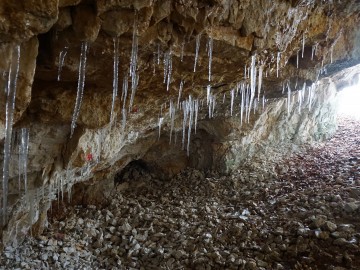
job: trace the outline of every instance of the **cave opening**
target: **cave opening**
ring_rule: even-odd
[[[357,120],[360,120],[360,84],[354,84],[356,85],[349,86],[345,88],[339,92],[339,116],[346,117]]]

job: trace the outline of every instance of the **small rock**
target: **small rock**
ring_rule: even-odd
[[[316,216],[313,220],[313,225],[315,228],[319,228],[325,224],[326,222],[326,216],[320,215],[318,216]]]
[[[359,207],[358,203],[354,202],[348,202],[350,203],[346,203],[344,206],[344,210],[348,213],[351,213],[357,210]]]
[[[344,238],[339,238],[335,240],[334,240],[333,244],[339,246],[343,246],[348,244],[348,241]]]
[[[323,227],[324,229],[330,232],[332,232],[336,231],[337,227],[337,225],[336,224],[329,221],[326,221]]]

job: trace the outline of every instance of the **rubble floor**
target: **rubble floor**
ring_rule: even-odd
[[[34,238],[29,236],[18,249],[7,247],[0,258],[0,269],[339,269],[360,269],[360,121],[341,119],[337,133],[331,139],[292,156],[271,168],[243,168],[229,176],[225,176],[188,169],[167,181],[160,181],[149,173],[134,171],[127,175],[128,181],[118,185],[108,206],[101,208],[93,205],[83,206],[67,206],[65,218],[52,220],[42,236]]]

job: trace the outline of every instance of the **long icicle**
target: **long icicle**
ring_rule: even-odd
[[[124,110],[126,103],[126,102],[128,91],[128,77],[127,73],[126,73],[123,79],[122,97],[123,103],[123,107],[122,107]]]
[[[260,96],[262,87],[263,73],[264,66],[262,63],[259,67],[258,82],[258,100],[260,100]]]
[[[113,117],[115,104],[116,97],[118,96],[118,79],[119,59],[119,38],[114,38],[114,53],[113,80],[113,88],[112,101],[110,117],[110,128],[113,121]]]
[[[63,50],[59,53],[58,72],[57,81],[60,81],[61,79],[61,74],[65,59],[66,56],[68,51],[68,46],[65,46]]]
[[[211,37],[209,37],[208,44],[208,49],[209,65],[209,72],[208,79],[210,83],[211,80],[211,72],[212,62],[213,46],[213,38]]]
[[[193,103],[191,95],[190,94],[188,101],[188,110],[189,116],[188,131],[187,148],[187,156],[191,155],[190,154],[190,148],[191,136],[191,132],[193,121],[193,113],[194,115]]]
[[[233,111],[234,97],[234,92],[235,94],[234,89],[232,89],[231,92],[231,97],[230,112],[231,117],[233,115]]]
[[[170,133],[169,144],[171,144],[172,140],[172,134],[173,132],[175,119],[176,111],[175,104],[174,106],[173,100],[170,100],[169,112],[171,124],[169,125],[171,125],[170,129]]]
[[[159,130],[158,131],[158,141],[160,139],[161,131],[161,126],[163,122],[164,118],[165,117],[159,117],[158,126]]]
[[[7,200],[8,192],[9,170],[10,164],[11,144],[13,125],[13,120],[15,105],[17,82],[20,64],[20,46],[16,46],[13,52],[11,65],[10,67],[8,80],[6,102],[6,116],[5,129],[4,152],[3,171],[2,194],[3,198],[2,207],[2,214],[3,218],[2,222],[5,226],[7,222]]]
[[[253,55],[252,57],[250,75],[250,101],[248,110],[248,116],[249,117],[251,111],[252,105],[255,97],[256,85],[256,65],[255,63],[256,59],[256,55]],[[249,118],[248,119],[249,122]]]
[[[170,48],[169,55],[168,64],[167,79],[167,91],[169,91],[171,81],[172,69],[172,53]]]
[[[133,105],[134,99],[138,84],[139,79],[139,75],[137,73],[137,69],[138,49],[138,43],[137,30],[138,16],[135,12],[135,16],[133,28],[132,47],[130,62],[130,67],[131,87],[131,94],[129,106],[129,110],[130,112]]]
[[[77,95],[73,114],[71,126],[71,136],[70,134],[71,138],[73,134],[76,126],[76,122],[78,118],[83,97],[83,91],[84,91],[86,68],[87,50],[88,46],[87,42],[83,42],[81,45],[81,51],[79,67],[79,73],[77,89]]]
[[[279,51],[277,54],[276,67],[276,72],[278,78],[279,76],[279,70],[280,66],[281,54]]]
[[[183,89],[184,83],[183,79],[182,81],[181,79],[179,90],[177,103],[177,107],[179,110],[180,106],[180,101]]]
[[[288,116],[290,115],[291,99],[291,90],[289,82],[287,85],[288,90],[287,105],[287,112]]]
[[[305,33],[303,33],[302,46],[302,58],[304,58],[305,43],[305,38],[306,40],[305,35]]]
[[[27,173],[28,155],[29,137],[29,130],[26,128],[22,128],[21,131],[21,161],[24,183],[24,190],[26,194],[27,192]]]
[[[200,43],[201,39],[201,34],[199,34],[198,36],[197,34],[196,41],[195,56],[194,68],[194,72],[196,72],[196,67],[199,54]]]
[[[185,142],[186,126],[188,116],[187,103],[187,102],[185,99],[182,103],[183,116],[182,139],[182,148],[184,151],[185,147]]]
[[[195,129],[195,135],[197,132],[197,125],[198,119],[199,103],[197,98],[194,102],[195,118],[195,127],[194,125]]]
[[[242,127],[243,119],[243,115],[245,103],[245,87],[247,86],[243,85],[241,91],[241,102],[240,115],[240,119],[241,125]]]

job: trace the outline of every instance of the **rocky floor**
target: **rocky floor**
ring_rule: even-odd
[[[167,182],[157,180],[148,173],[143,175],[141,171],[133,171],[126,176],[135,180],[118,185],[109,206],[101,210],[95,206],[79,207],[68,207],[66,219],[53,221],[44,235],[36,239],[29,237],[19,249],[7,248],[0,258],[0,269],[339,269],[360,269],[360,122],[343,119],[340,123],[339,130],[332,139],[294,156],[273,168],[245,168],[229,176],[220,176],[215,173],[205,174],[190,168]]]

